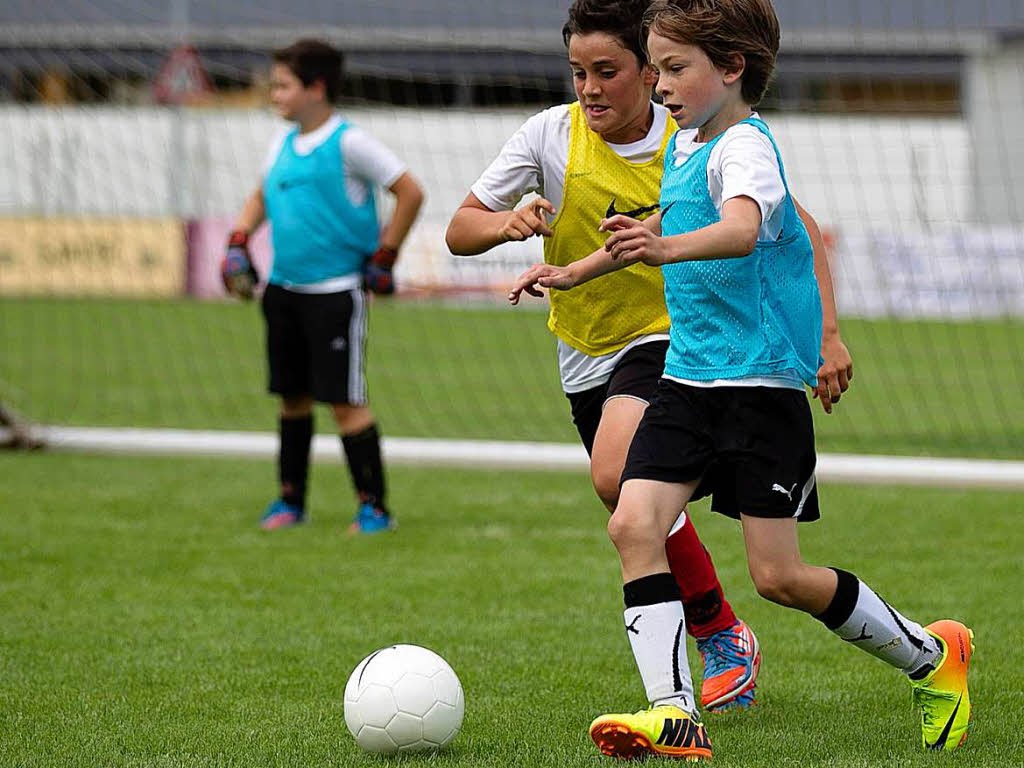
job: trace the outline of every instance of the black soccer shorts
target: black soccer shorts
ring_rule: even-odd
[[[712,494],[712,509],[735,519],[743,515],[768,518],[793,517],[802,522],[820,518],[814,471],[816,463],[812,417],[806,393],[793,389],[765,387],[694,387],[662,378],[635,434],[621,480],[646,479],[675,483],[701,481],[693,499]]]
[[[665,358],[669,343],[667,338],[638,344],[626,352],[616,365],[608,381],[596,387],[576,393],[565,393],[570,403],[573,421],[587,452],[591,454],[595,437],[602,415],[605,402],[612,397],[627,396],[649,403],[664,369]]]
[[[267,286],[262,299],[262,308],[266,323],[266,345],[269,364],[269,392],[287,397],[311,396],[318,402],[363,405],[367,403],[365,371],[366,313],[366,297],[361,289],[323,294],[298,293],[272,284]]]

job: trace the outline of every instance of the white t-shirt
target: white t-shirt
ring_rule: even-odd
[[[717,211],[721,214],[724,202],[735,197],[746,196],[754,200],[761,210],[762,225],[757,238],[763,241],[778,240],[783,225],[784,213],[782,206],[786,193],[776,153],[770,139],[754,126],[749,124],[738,124],[727,129],[710,153],[707,168],[708,188]],[[676,137],[673,161],[677,167],[706,144],[696,141],[696,131],[685,131]],[[755,112],[751,117],[760,117]]]
[[[720,215],[724,201],[741,196],[748,196],[760,207],[762,222],[758,237],[762,241],[775,241],[780,236],[784,217],[783,202],[787,194],[775,150],[770,140],[753,125],[741,124],[728,128],[710,153],[707,169],[708,188],[714,204]],[[804,390],[804,385],[798,372],[793,368],[777,374],[705,381],[697,381],[666,376],[670,380],[697,387],[742,386],[761,386]],[[706,144],[695,141],[696,133],[688,137],[681,134],[677,137],[673,160],[677,167]]]
[[[387,147],[357,126],[350,126],[341,136],[339,146],[342,153],[346,191],[351,202],[357,206],[365,202],[375,187],[389,188],[407,169],[406,165]],[[309,133],[296,135],[293,145],[296,153],[301,156],[309,154],[326,141],[342,122],[342,117],[336,112],[320,127]],[[288,134],[293,130],[295,126],[284,126],[278,133],[272,142],[264,162],[264,176],[270,170],[278,156]]]
[[[571,123],[569,105],[558,105],[530,117],[508,140],[497,157],[470,188],[473,194],[490,209],[497,211],[513,209],[525,195],[535,192],[551,202],[557,211],[561,206],[569,151]],[[669,338],[665,333],[639,337],[615,352],[593,358],[558,339],[559,370],[563,389],[566,393],[580,392],[603,384],[609,379],[616,364],[627,351],[638,344]],[[647,136],[636,142],[622,145],[608,144],[611,149],[628,162],[642,164],[650,161],[661,148],[668,111],[661,105],[652,103],[654,118]]]

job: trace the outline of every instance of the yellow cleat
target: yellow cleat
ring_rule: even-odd
[[[652,756],[679,758],[691,761],[706,760],[712,757],[711,743],[704,725],[694,716],[677,707],[669,705],[661,705],[633,714],[614,714],[601,716],[594,720],[590,727],[590,736],[604,754],[621,759],[634,759]]]
[[[926,631],[938,640],[943,652],[942,660],[934,671],[920,681],[911,681],[914,702],[921,710],[923,747],[933,750],[954,750],[966,740],[971,711],[967,679],[968,670],[974,649],[974,632],[962,624],[951,620],[941,620],[925,627]]]

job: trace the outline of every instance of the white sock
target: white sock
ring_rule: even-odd
[[[856,581],[856,600],[848,617],[838,627],[830,627],[839,637],[878,658],[910,675],[921,671],[926,665],[935,666],[941,657],[941,648],[934,638],[926,632],[921,625],[903,616],[889,605],[862,581],[853,577]]]
[[[695,713],[696,707],[687,658],[687,642],[682,603],[677,600],[626,608],[624,615],[625,628],[650,703],[654,705],[669,704],[677,706],[689,713]]]

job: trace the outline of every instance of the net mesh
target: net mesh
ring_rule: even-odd
[[[273,429],[274,408],[266,393],[259,309],[224,301],[217,271],[227,231],[243,200],[258,182],[269,145],[280,124],[265,105],[270,50],[304,35],[327,37],[347,52],[343,114],[392,148],[422,182],[429,197],[397,267],[398,297],[372,303],[369,356],[370,396],[388,435],[572,441],[575,437],[558,381],[554,341],[544,326],[544,301],[508,308],[500,296],[517,272],[541,258],[540,243],[508,244],[471,260],[453,257],[444,245],[444,228],[472,183],[527,116],[573,98],[560,32],[568,3],[460,1],[195,3],[39,0],[4,4],[0,23],[0,404],[39,423],[249,429]],[[855,358],[854,387],[832,417],[816,416],[820,450],[1019,457],[1024,450],[1024,413],[1017,404],[1024,359],[1024,147],[1018,140],[1024,117],[1024,3],[777,0],[784,40],[776,79],[761,110],[779,143],[792,190],[821,225],[830,248],[843,335]]]

